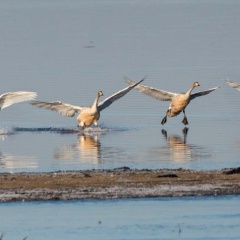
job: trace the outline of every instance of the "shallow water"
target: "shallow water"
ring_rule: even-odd
[[[116,1],[108,0],[76,1],[54,0],[30,1],[2,0],[0,4],[0,67],[1,93],[20,90],[37,91],[39,100],[48,101],[58,100],[75,105],[91,105],[98,90],[102,90],[105,98],[127,86],[122,76],[127,76],[136,81],[147,75],[144,84],[174,92],[185,92],[195,80],[200,83],[199,91],[221,85],[223,87],[208,95],[195,100],[185,109],[190,124],[187,131],[181,122],[183,115],[171,119],[163,127],[160,123],[169,104],[155,100],[132,91],[102,112],[98,128],[90,128],[83,132],[76,128],[77,123],[75,118],[67,118],[47,110],[37,109],[26,103],[17,104],[1,111],[0,122],[0,172],[30,172],[103,168],[112,168],[126,166],[133,168],[170,168],[215,169],[230,167],[239,167],[240,161],[239,109],[240,93],[225,84],[224,80],[226,76],[239,83],[240,49],[239,14],[240,2],[232,0],[195,1],[181,0],[160,0]],[[103,201],[89,201],[16,203],[0,204],[1,233],[5,233],[3,240],[23,239],[26,235],[29,239],[202,239],[239,239],[239,196],[212,198],[176,198]]]
[[[144,84],[174,92],[186,91],[195,80],[201,85],[196,91],[202,90],[222,85],[222,87],[209,95],[193,100],[186,110],[189,122],[187,134],[183,132],[182,115],[169,119],[163,127],[160,123],[168,107],[168,103],[155,100],[136,92],[132,91],[102,112],[98,129],[90,128],[86,133],[78,132],[76,118],[67,118],[50,111],[35,108],[26,103],[17,104],[1,111],[0,126],[0,172],[69,170],[99,168],[112,168],[124,166],[135,168],[169,168],[218,169],[228,167],[238,167],[240,163],[239,110],[240,93],[224,84],[225,76],[239,82],[240,49],[239,16],[240,3],[236,1],[189,1],[185,0],[161,1],[109,1],[23,1],[12,1],[1,1],[0,6],[1,55],[0,64],[1,92],[22,90],[37,91],[39,100],[48,101],[60,100],[75,105],[91,105],[98,90],[102,90],[105,98],[127,86],[123,79],[125,75],[134,80],[140,80],[143,76],[148,75]]]
[[[239,230],[240,226],[239,217],[240,217],[239,204],[240,196],[236,197],[173,198],[151,199],[125,200],[85,201],[51,202],[5,203],[0,203],[0,216],[1,224],[0,231],[5,234],[3,240],[16,240],[25,238],[30,239],[86,239],[143,239],[147,240],[162,239],[202,239],[206,240],[211,239],[239,239],[240,235]]]

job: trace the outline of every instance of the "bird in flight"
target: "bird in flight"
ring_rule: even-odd
[[[194,82],[187,92],[183,93],[174,93],[167,91],[140,84],[135,86],[135,89],[144,94],[158,100],[165,101],[170,101],[170,104],[168,109],[166,112],[166,114],[162,120],[161,123],[163,126],[167,121],[167,117],[173,117],[179,115],[182,111],[184,115],[182,122],[182,123],[187,126],[188,122],[185,112],[185,109],[190,102],[192,100],[196,98],[197,97],[206,95],[220,87],[220,86],[206,90],[194,93],[192,93],[193,89],[196,87],[200,86],[198,82]],[[134,86],[132,85],[136,83],[126,77],[125,78],[126,82],[130,85],[128,86]]]
[[[100,117],[100,112],[111,105],[114,102],[122,97],[126,94],[145,79],[145,76],[142,80],[115,93],[104,100],[102,102],[98,103],[100,97],[104,95],[102,91],[98,91],[97,95],[92,105],[93,106],[76,106],[65,103],[60,101],[52,102],[33,101],[30,103],[34,106],[41,108],[49,109],[50,110],[55,111],[63,116],[72,117],[76,114],[78,114],[77,118],[78,124],[78,126],[82,128],[83,129],[92,125],[93,123],[96,127],[98,125],[98,121]]]

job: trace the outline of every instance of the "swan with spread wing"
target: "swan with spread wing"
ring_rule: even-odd
[[[165,116],[162,120],[161,123],[163,126],[167,121],[167,116],[169,117],[173,117],[179,115],[182,111],[184,115],[182,122],[182,123],[187,126],[188,122],[185,112],[185,109],[190,102],[192,100],[196,98],[197,97],[203,96],[219,88],[220,86],[206,90],[194,93],[192,93],[193,89],[196,87],[200,86],[198,82],[194,82],[187,92],[183,93],[174,93],[144,85],[140,84],[136,86],[135,85],[135,89],[144,94],[158,100],[165,101],[170,101],[170,104]],[[125,78],[126,82],[130,85],[128,86],[134,86],[132,85],[136,83],[126,77]]]
[[[30,103],[34,106],[41,108],[49,109],[50,110],[55,111],[64,116],[71,117],[72,117],[76,114],[78,114],[77,120],[78,122],[78,126],[82,128],[83,129],[92,125],[93,123],[96,127],[98,125],[98,121],[100,117],[100,112],[109,106],[115,101],[119,99],[129,92],[132,89],[140,83],[145,79],[145,76],[142,80],[115,93],[101,102],[99,104],[98,102],[100,97],[104,95],[102,91],[98,91],[97,95],[94,101],[92,106],[87,107],[81,106],[76,106],[65,103],[60,101],[52,102],[33,101]]]

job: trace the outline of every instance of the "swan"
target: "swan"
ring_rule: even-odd
[[[192,100],[200,96],[206,95],[220,87],[222,86],[220,86],[192,94],[193,89],[196,87],[200,86],[198,82],[194,82],[187,92],[183,93],[174,93],[159,89],[154,88],[149,86],[145,86],[140,84],[136,86],[135,85],[135,89],[142,93],[158,100],[165,101],[170,101],[170,104],[165,116],[162,120],[161,123],[163,126],[167,121],[167,116],[172,117],[176,116],[183,112],[184,116],[182,123],[185,125],[189,124],[186,116],[185,109],[190,102]],[[125,77],[126,82],[131,86],[131,85],[135,84],[135,82]]]
[[[240,90],[240,83],[236,83],[231,81],[227,79],[226,82],[228,85],[238,90],[239,92]]]
[[[36,98],[37,94],[36,92],[18,91],[16,92],[9,92],[5,93],[0,96],[0,110],[4,109],[4,108],[8,107],[13,104],[21,102],[26,101],[32,100]]]
[[[98,121],[100,117],[100,112],[109,106],[115,101],[119,99],[140,83],[145,79],[145,76],[142,80],[115,93],[101,102],[99,104],[98,102],[100,97],[104,95],[102,91],[98,91],[97,95],[94,101],[92,106],[88,107],[71,105],[60,101],[52,102],[33,101],[30,103],[34,106],[41,108],[49,109],[50,110],[55,111],[64,116],[71,117],[73,117],[77,112],[78,114],[77,120],[78,122],[78,126],[82,128],[83,129],[92,125],[98,126]]]

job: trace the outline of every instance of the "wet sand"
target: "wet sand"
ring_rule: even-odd
[[[159,197],[190,196],[208,196],[227,195],[240,194],[240,168],[208,171],[197,171],[182,169],[171,170],[169,169],[151,170],[145,169],[141,170],[131,169],[124,167],[111,170],[97,170],[75,171],[44,173],[14,173],[16,174],[4,173],[0,173],[0,202],[21,201],[58,200],[93,199],[106,199],[129,198]]]

